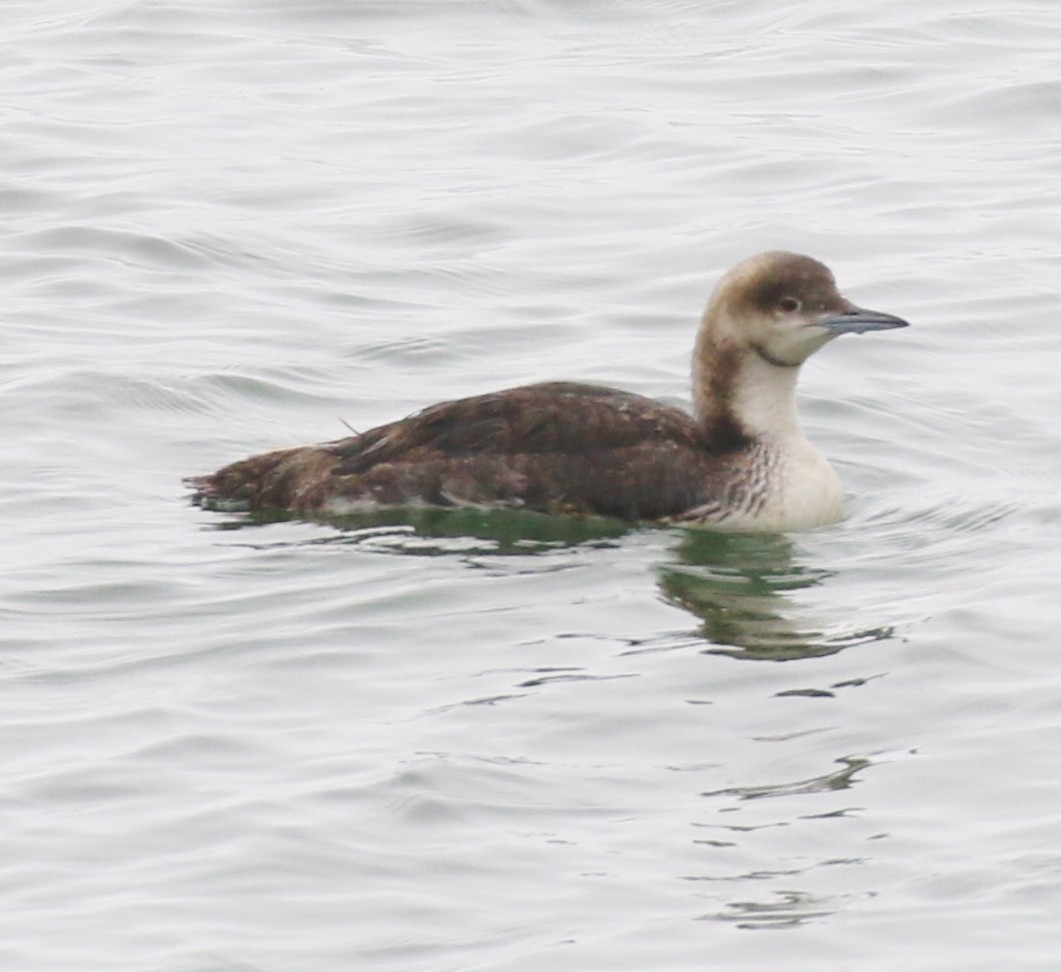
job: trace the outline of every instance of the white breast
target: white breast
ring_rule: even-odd
[[[843,518],[843,488],[837,475],[825,457],[804,438],[801,442],[787,445],[778,464],[776,490],[771,488],[771,497],[776,499],[769,512],[776,518],[776,526],[762,529],[797,530],[836,523]]]
[[[748,454],[749,468],[745,471],[733,470],[734,481],[741,484],[737,490],[722,490],[730,501],[720,500],[689,511],[678,519],[683,522],[693,522],[719,530],[747,532],[783,532],[806,529],[835,523],[843,518],[843,490],[837,475],[823,455],[801,434],[781,443],[763,444]]]

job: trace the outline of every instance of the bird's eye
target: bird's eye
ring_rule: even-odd
[[[801,304],[799,300],[790,296],[785,296],[779,302],[779,306],[781,310],[787,313],[793,313],[799,311],[801,307]]]

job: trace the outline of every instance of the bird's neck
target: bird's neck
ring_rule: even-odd
[[[800,366],[786,366],[773,363],[753,349],[720,342],[711,335],[700,334],[693,361],[693,393],[695,417],[710,443],[722,449],[742,448],[757,442],[782,448],[787,441],[802,441],[804,436],[799,424],[795,391]]]

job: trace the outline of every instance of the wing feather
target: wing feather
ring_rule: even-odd
[[[639,395],[602,387],[572,383],[544,383],[434,405],[410,417],[332,444],[330,448],[339,459],[334,475],[360,474],[379,464],[476,455],[523,455],[541,453],[574,453],[627,448],[643,442],[665,440],[691,446],[698,445],[700,435],[690,415]]]

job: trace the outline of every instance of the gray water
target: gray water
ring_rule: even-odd
[[[1058,682],[1059,369],[1061,10],[1053,0],[865,4],[600,0],[423,0],[207,3],[7,3],[1,47],[0,259],[5,304],[0,384],[5,425],[0,500],[6,550],[0,590],[0,969],[125,972],[393,970],[942,970],[1055,969],[1061,941],[1061,686]],[[835,462],[851,495],[847,522],[812,534],[765,537],[432,517],[405,524],[256,523],[191,507],[179,479],[262,449],[334,438],[448,398],[552,377],[605,382],[685,406],[695,320],[720,273],[748,253],[783,246],[827,261],[852,299],[911,319],[910,330],[837,341],[803,369],[801,407],[807,432]]]

